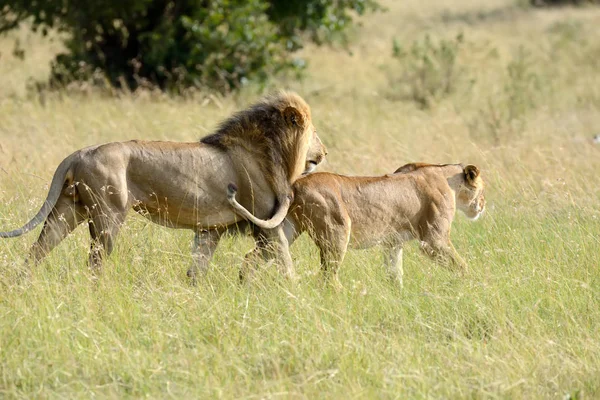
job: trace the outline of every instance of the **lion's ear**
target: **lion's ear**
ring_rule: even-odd
[[[465,177],[468,183],[474,185],[475,183],[476,178],[480,175],[480,172],[478,168],[474,165],[467,165],[464,169],[464,171]]]
[[[283,112],[283,115],[285,120],[288,125],[300,127],[304,126],[304,119],[301,113],[295,108],[291,106],[287,106]]]

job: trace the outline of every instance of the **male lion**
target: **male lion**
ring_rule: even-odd
[[[328,173],[317,173],[301,178],[294,183],[294,200],[282,228],[291,244],[301,232],[307,231],[320,249],[322,270],[327,280],[331,280],[334,286],[339,287],[337,270],[345,255],[348,244],[355,248],[368,248],[380,243],[386,250],[385,265],[392,278],[402,285],[402,246],[407,240],[418,239],[421,243],[421,249],[429,256],[446,266],[453,265],[461,271],[466,270],[466,264],[456,251],[450,240],[450,229],[457,207],[469,218],[475,220],[483,213],[485,207],[484,184],[477,167],[473,165],[462,166],[457,164],[437,165],[418,163],[412,163],[402,166],[393,174],[377,177],[351,177]],[[228,192],[229,201],[238,213],[260,227],[264,222],[254,216],[235,200],[235,187],[230,186]],[[259,240],[253,255],[266,256]],[[244,263],[239,277],[244,280],[248,263]]]
[[[90,263],[92,267],[100,267],[103,256],[111,254],[115,240],[128,212],[132,208],[154,222],[168,227],[193,229],[195,233],[193,249],[194,264],[187,273],[194,279],[199,270],[204,272],[223,232],[241,219],[231,208],[225,198],[226,183],[233,182],[239,187],[241,204],[261,218],[270,218],[271,225],[276,226],[285,218],[291,201],[292,183],[306,171],[310,171],[326,156],[326,150],[316,133],[308,104],[298,94],[282,91],[265,98],[221,123],[216,132],[196,142],[188,143],[133,141],[112,143],[84,148],[68,156],[58,167],[54,175],[47,198],[38,214],[20,229],[0,233],[0,237],[12,237],[19,236],[31,230],[45,219],[45,224],[36,243],[32,247],[29,258],[36,263],[82,222],[88,221],[92,240]],[[277,244],[279,237],[269,237]]]

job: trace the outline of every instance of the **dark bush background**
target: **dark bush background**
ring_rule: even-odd
[[[529,0],[529,3],[534,6],[553,6],[574,5],[596,4],[600,4],[600,0]]]
[[[146,85],[177,91],[187,87],[206,87],[222,92],[229,92],[250,81],[260,82],[283,70],[298,69],[302,65],[292,59],[291,54],[302,47],[307,40],[319,43],[327,42],[350,27],[354,16],[379,8],[375,0],[76,0],[0,0],[0,33],[16,28],[24,21],[29,21],[31,28],[46,34],[50,28],[66,33],[66,52],[57,56],[53,63],[50,84],[61,86],[74,80],[91,80],[116,87],[132,89]]]

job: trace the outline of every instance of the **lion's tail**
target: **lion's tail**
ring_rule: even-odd
[[[235,184],[231,183],[228,186],[228,192],[227,194],[228,200],[236,213],[261,228],[266,229],[272,229],[280,225],[286,217],[291,204],[291,196],[286,196],[279,200],[279,208],[273,217],[268,220],[264,220],[260,219],[255,216],[237,201],[235,197],[237,192],[237,188]]]
[[[23,226],[21,228],[6,232],[0,232],[0,238],[8,238],[20,236],[32,230],[48,217],[59,198],[61,194],[63,185],[68,174],[71,174],[71,169],[73,165],[73,160],[76,152],[62,161],[57,168],[54,174],[47,198],[39,211],[32,219]]]

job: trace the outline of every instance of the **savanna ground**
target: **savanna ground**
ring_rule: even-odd
[[[476,163],[488,182],[486,215],[474,224],[458,214],[453,229],[454,244],[470,265],[470,273],[461,278],[426,259],[414,243],[405,249],[405,285],[402,292],[385,280],[379,249],[349,252],[340,274],[345,290],[339,294],[320,287],[317,248],[305,237],[291,248],[302,281],[295,286],[281,279],[273,268],[259,273],[250,288],[237,285],[237,266],[252,243],[249,238],[229,238],[221,244],[207,278],[195,288],[184,277],[190,261],[191,232],[164,229],[134,215],[129,219],[99,281],[95,282],[87,268],[88,232],[81,227],[65,241],[24,282],[16,272],[36,234],[0,242],[0,397],[108,397],[343,398],[600,398],[600,176],[600,149],[590,139],[600,128],[600,8],[524,10],[512,0],[434,2],[411,0],[385,3],[389,11],[368,16],[352,34],[349,50],[311,47],[304,51],[310,66],[303,81],[283,80],[271,84],[295,89],[309,101],[320,134],[330,151],[323,169],[350,174],[383,174],[411,161]],[[23,63],[11,55],[14,35],[0,39],[0,229],[16,228],[34,215],[43,202],[54,169],[71,151],[91,144],[135,138],[192,141],[210,132],[218,121],[257,98],[255,89],[230,98],[200,95],[181,100],[149,92],[111,96],[84,89],[40,96],[24,90],[28,79],[43,79],[60,44],[22,31],[18,33],[28,56]],[[440,61],[422,65],[411,50],[433,53],[443,39],[446,46]],[[403,60],[391,57],[393,38],[406,51]],[[439,84],[419,80],[431,74],[449,93],[436,91]],[[431,49],[424,43],[429,33]]]

